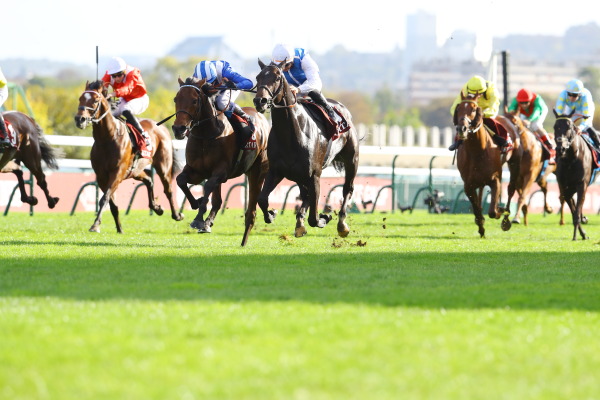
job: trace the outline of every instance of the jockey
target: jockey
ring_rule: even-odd
[[[342,118],[337,114],[332,106],[327,101],[321,92],[322,88],[322,82],[319,73],[319,69],[317,64],[305,49],[301,48],[294,48],[286,44],[280,44],[275,45],[272,54],[272,61],[277,64],[284,61],[286,62],[282,68],[287,81],[291,86],[291,91],[295,94],[306,94],[317,104],[324,108],[332,120],[337,124],[343,122]]]
[[[469,80],[461,90],[461,92],[454,101],[450,110],[451,115],[454,117],[455,110],[458,104],[462,102],[461,93],[463,97],[480,95],[477,99],[477,103],[483,112],[483,120],[485,125],[495,133],[493,137],[494,142],[501,148],[502,153],[506,153],[513,148],[512,140],[503,126],[495,120],[499,110],[500,102],[498,93],[493,83],[484,79],[483,77],[476,75]],[[463,141],[455,137],[455,142],[448,148],[452,151],[457,149]]]
[[[508,108],[508,112],[519,115],[529,129],[537,134],[550,154],[549,164],[555,164],[555,150],[546,131],[542,125],[548,113],[548,107],[541,96],[527,89],[523,88],[518,92],[516,97],[512,99],[510,106]]]
[[[215,106],[218,111],[223,111],[228,120],[234,129],[240,136],[240,146],[244,146],[249,138],[247,133],[240,124],[233,116],[234,113],[247,121],[250,133],[254,132],[254,127],[252,117],[245,113],[243,109],[234,102],[242,91],[234,89],[250,89],[254,86],[252,81],[235,71],[227,61],[220,60],[216,61],[202,61],[195,66],[193,77],[201,79],[206,79],[206,83],[211,85],[211,89],[219,88],[215,99]],[[230,89],[223,89],[225,87]]]
[[[572,117],[573,123],[579,123],[578,127],[581,131],[589,136],[597,149],[600,147],[600,141],[597,133],[593,126],[593,121],[595,106],[590,91],[584,87],[583,82],[577,79],[572,79],[567,84],[566,89],[561,92],[556,103],[556,112],[560,115],[565,115],[570,114],[574,109],[575,113]]]
[[[3,117],[0,111],[0,149],[9,147],[13,147],[9,140],[7,128]],[[0,68],[0,108],[8,98],[8,83]]]
[[[147,90],[139,69],[128,65],[121,57],[113,57],[108,64],[106,72],[102,79],[105,87],[112,86],[113,92],[107,96],[121,98],[116,108],[113,112],[113,116],[117,117],[123,115],[128,123],[135,127],[144,138],[150,151],[152,146],[149,135],[143,129],[135,115],[143,113],[149,107],[149,97],[147,94]]]

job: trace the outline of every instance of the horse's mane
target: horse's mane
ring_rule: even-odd
[[[92,90],[96,90],[102,88],[103,88],[103,82],[102,80],[98,80],[91,83],[90,83],[88,88]]]

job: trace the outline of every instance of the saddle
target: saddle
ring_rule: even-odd
[[[126,122],[125,123],[131,140],[134,145],[133,151],[139,154],[141,158],[152,159],[152,151],[148,149],[145,138],[142,135],[134,126]]]
[[[593,169],[595,170],[599,168],[600,168],[599,160],[600,158],[600,151],[599,149],[595,147],[593,140],[586,134],[581,132],[581,136],[584,140],[590,149],[592,154],[593,164]]]
[[[333,121],[324,108],[309,99],[299,99],[299,103],[303,105],[308,114],[316,121],[321,123],[325,128],[325,135],[328,140],[337,140],[341,135],[349,130],[350,126],[340,111],[335,107],[333,107],[334,111],[339,115],[342,121],[339,125]]]

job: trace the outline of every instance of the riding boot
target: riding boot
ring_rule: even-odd
[[[235,104],[234,103],[233,109],[233,113],[241,117],[248,122],[247,123],[249,129],[251,133],[253,133],[255,129],[252,117],[246,113],[244,111],[239,105]]]
[[[0,149],[10,147],[12,146],[8,137],[8,131],[3,117],[1,113],[0,114]]]
[[[321,106],[325,109],[329,116],[336,125],[341,123],[343,120],[337,113],[334,109],[327,101],[321,92],[316,90],[311,90],[308,94],[311,99],[317,104]]]
[[[592,127],[588,127],[586,130],[589,136],[592,140],[596,149],[600,149],[600,139],[596,130]]]
[[[138,120],[133,114],[130,110],[125,110],[121,113],[126,119],[128,123],[134,127],[142,136],[145,139],[146,145],[150,150],[151,148],[151,142],[150,137],[147,132],[144,131],[141,125]]]
[[[456,135],[454,139],[454,142],[449,146],[448,150],[453,151],[457,150],[460,145],[462,144],[463,140],[458,138],[458,135]]]
[[[505,138],[497,134],[496,133],[493,137],[494,144],[495,142],[498,147],[501,147],[501,152],[504,153],[508,153],[513,147],[513,143],[511,138],[507,134],[507,137]]]
[[[543,143],[549,153],[548,164],[553,165],[557,164],[556,163],[555,159],[556,155],[556,152],[552,145],[548,139],[547,135],[544,139]]]

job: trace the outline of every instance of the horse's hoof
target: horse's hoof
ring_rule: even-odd
[[[517,219],[513,219],[512,222],[514,224],[520,224],[520,221]]]
[[[269,210],[264,216],[265,223],[269,224],[273,222],[277,214],[277,210],[273,209],[271,210]]]
[[[182,221],[184,218],[184,214],[180,213],[177,214],[172,216],[172,220],[173,219],[176,221]]]
[[[210,226],[206,225],[203,228],[199,229],[198,228],[198,233],[211,233],[212,231]]]
[[[200,230],[204,228],[204,221],[196,220],[195,218],[190,224],[190,226],[191,228]]]
[[[343,238],[346,238],[349,234],[349,230],[345,230],[343,231],[338,231],[338,235]]]
[[[100,232],[100,228],[98,227],[91,227],[89,230],[89,232],[93,232],[98,233]]]
[[[157,206],[159,207],[155,207],[153,210],[158,216],[162,216],[164,212],[164,211],[161,206]]]
[[[48,203],[49,208],[52,209],[55,207],[59,200],[58,196],[53,198],[52,197]]]
[[[327,222],[325,222],[326,224],[330,222],[333,218],[330,214],[326,214],[322,213],[323,214],[319,214],[319,218],[324,220]]]
[[[505,216],[503,220],[502,219],[501,227],[503,231],[507,231],[510,230],[512,225],[510,221],[506,215]]]
[[[294,237],[301,237],[305,235],[306,235],[307,232],[305,227],[303,226],[295,229]]]
[[[581,221],[582,224],[587,224],[588,222],[588,220],[586,216],[582,216]]]
[[[38,204],[38,200],[37,198],[33,196],[29,196],[29,197],[22,199],[22,202],[26,203],[32,206],[34,206]]]

